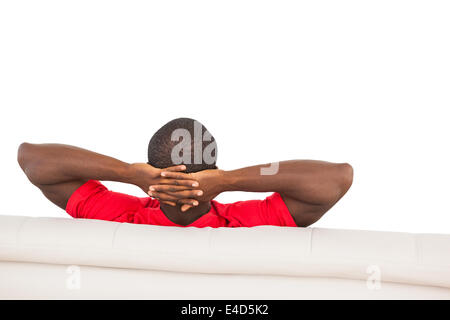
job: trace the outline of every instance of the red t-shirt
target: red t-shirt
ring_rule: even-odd
[[[98,181],[90,180],[77,189],[68,200],[66,211],[74,218],[96,219],[112,221],[165,226],[181,226],[168,219],[160,208],[159,201],[148,197],[143,198],[110,191]],[[296,225],[279,193],[275,193],[263,200],[257,200],[241,201],[229,204],[222,204],[214,200],[211,201],[211,207],[210,211],[185,227],[249,227],[261,225],[287,226],[295,227]]]

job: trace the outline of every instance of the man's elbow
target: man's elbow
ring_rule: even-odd
[[[339,179],[338,177],[339,183],[340,197],[342,197],[350,188],[353,182],[353,177],[354,171],[353,173],[353,168],[350,164],[346,163],[341,163],[343,164],[339,164],[339,174],[338,172]]]
[[[29,156],[30,151],[29,150],[31,146],[31,144],[26,142],[22,143],[21,143],[18,149],[17,156],[17,160],[19,164],[23,171],[26,171],[26,168],[28,164]]]
[[[38,172],[34,168],[36,167],[34,163],[33,149],[34,145],[33,144],[25,142],[19,145],[17,156],[17,160],[19,165],[30,181],[32,183],[36,185],[38,184],[38,178],[37,180]]]

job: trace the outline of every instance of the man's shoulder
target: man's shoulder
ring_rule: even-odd
[[[159,200],[151,198],[152,197],[140,197],[138,198],[144,208],[157,208],[161,205],[160,204]]]

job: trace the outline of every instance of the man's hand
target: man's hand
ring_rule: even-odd
[[[200,184],[190,175],[182,172],[187,168],[183,165],[179,165],[162,169],[156,168],[146,163],[135,163],[131,165],[131,180],[146,193],[153,197],[157,198],[162,202],[174,206],[177,204],[186,204],[192,206],[198,205],[198,201],[193,198],[202,190],[195,190]],[[160,185],[175,191],[170,196],[166,196],[162,198],[156,196],[149,192],[149,187],[153,185]],[[172,178],[170,179],[161,175],[162,172],[175,173],[177,174],[176,178]]]
[[[197,200],[205,202],[212,200],[219,194],[224,191],[223,174],[223,170],[213,169],[215,170],[206,170],[194,173],[188,173],[190,174],[179,172],[182,170],[171,170],[163,169],[161,173],[161,177],[165,177],[167,184],[160,184],[150,185],[149,194],[161,201],[165,201],[174,198],[187,197],[188,195]],[[196,190],[188,194],[187,191],[183,191],[174,184],[175,181],[183,181],[183,179],[189,179],[198,182],[200,190]],[[181,208],[182,211],[186,211],[196,204],[186,202]]]

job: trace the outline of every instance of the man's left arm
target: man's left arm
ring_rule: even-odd
[[[160,176],[161,170],[144,163],[129,164],[114,158],[74,146],[59,144],[41,144],[21,143],[18,152],[18,163],[32,184],[38,187],[48,199],[64,210],[72,194],[89,180],[113,181],[132,184],[141,188],[145,193],[150,185],[156,183],[167,183],[167,179]],[[177,186],[170,186],[181,191],[177,194],[180,198],[173,197],[165,202],[173,205],[177,203],[192,204],[197,201],[189,196],[195,192],[196,181],[190,180],[187,174],[179,174],[180,180],[168,182],[172,183],[176,182]],[[175,171],[185,170],[184,165],[164,169]]]

